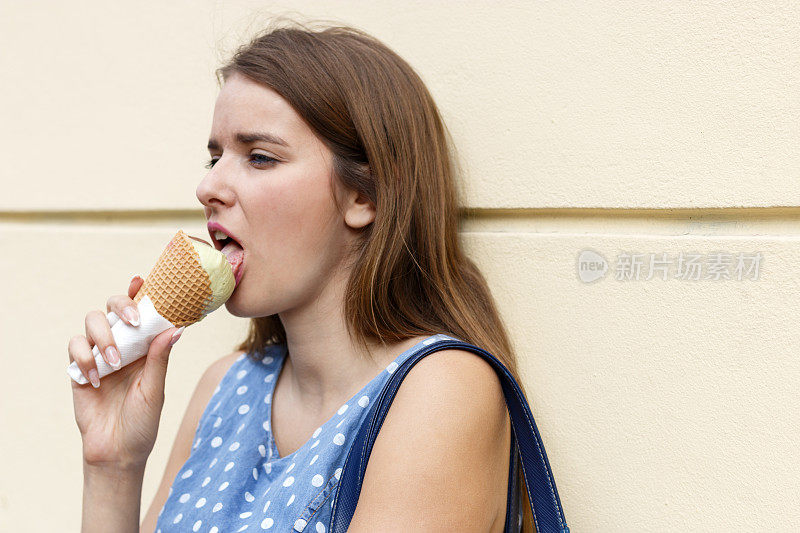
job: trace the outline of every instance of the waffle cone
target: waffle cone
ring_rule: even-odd
[[[190,238],[181,229],[176,234],[166,247],[134,298],[138,304],[145,295],[149,296],[157,312],[177,327],[187,326],[200,321],[205,316],[204,311],[213,297],[209,275],[201,265],[199,255],[192,244]]]

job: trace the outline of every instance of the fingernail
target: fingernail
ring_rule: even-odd
[[[179,339],[181,335],[185,328],[185,326],[180,328],[176,331],[173,334],[169,344],[171,346],[175,344]]]
[[[124,309],[123,312],[124,315],[130,323],[131,325],[135,326],[139,326],[139,317],[138,313],[135,308],[129,306]]]
[[[121,361],[119,354],[117,350],[114,346],[107,346],[106,353],[107,359],[110,365],[116,370],[120,368]]]
[[[100,384],[99,382],[99,378],[96,368],[95,370],[94,368],[89,370],[88,375],[89,373],[89,378],[94,388],[98,388]]]

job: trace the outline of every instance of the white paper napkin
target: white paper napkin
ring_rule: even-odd
[[[140,318],[140,326],[132,326],[123,321],[113,311],[107,314],[115,344],[119,351],[121,360],[121,368],[140,358],[148,353],[150,344],[156,336],[174,325],[156,311],[149,296],[145,295],[137,305]],[[103,358],[97,346],[92,349],[98,372],[99,378],[115,371]],[[67,368],[68,375],[79,384],[85,384],[90,382],[82,373],[74,360]]]

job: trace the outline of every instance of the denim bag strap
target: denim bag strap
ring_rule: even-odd
[[[424,357],[439,350],[455,348],[470,351],[482,357],[492,364],[500,378],[512,425],[512,447],[516,438],[518,452],[523,464],[524,479],[537,533],[570,533],[565,518],[552,473],[539,432],[536,427],[530,408],[514,378],[500,361],[483,349],[468,343],[448,337],[430,344],[408,358],[396,369],[372,406],[353,441],[342,469],[339,485],[333,500],[330,533],[346,533],[356,508],[367,463],[375,439],[397,391],[404,377],[416,363]],[[510,526],[513,516],[507,516],[505,532],[510,533]],[[512,454],[512,463],[516,462],[516,454]]]

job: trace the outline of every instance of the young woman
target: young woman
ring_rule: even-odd
[[[215,247],[222,248],[217,230],[236,240],[244,250],[244,275],[225,307],[235,316],[250,318],[250,334],[237,350],[213,363],[201,377],[177,434],[161,484],[141,524],[141,531],[328,531],[331,506],[348,448],[370,405],[397,366],[432,341],[451,336],[482,347],[503,362],[520,384],[515,356],[485,279],[460,246],[453,145],[432,97],[414,70],[387,46],[359,30],[340,26],[315,29],[296,24],[265,29],[217,72],[221,77],[209,142],[209,171],[197,188]],[[510,422],[499,379],[488,362],[468,351],[447,348],[421,359],[404,378],[373,447],[349,532],[503,531],[509,497]],[[154,339],[147,356],[104,378],[99,388],[72,382],[76,419],[83,439],[84,473],[83,531],[138,531],[143,471],[157,434],[169,351],[181,333],[171,328]],[[69,353],[87,377],[93,370],[92,345],[114,360],[113,338],[105,314],[95,310],[86,315],[86,334],[71,339]],[[143,281],[135,277],[126,294],[110,297],[106,307],[134,325],[126,313]]]

